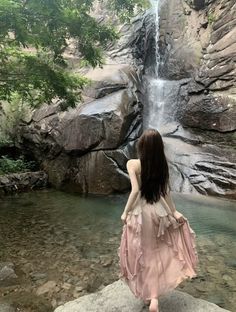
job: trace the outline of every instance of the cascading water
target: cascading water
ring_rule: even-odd
[[[155,16],[155,25],[156,29],[155,34],[155,62],[154,67],[155,65],[154,72],[156,77],[158,77],[158,72],[160,61],[159,44],[158,46],[159,38],[159,12],[160,0],[150,0],[150,2],[152,6]]]
[[[170,81],[163,79],[159,76],[159,67],[161,63],[161,58],[159,48],[159,44],[160,14],[159,14],[162,1],[160,0],[150,0],[154,14],[155,22],[155,54],[152,67],[151,74],[149,73],[145,75],[144,82],[145,85],[147,102],[144,108],[144,128],[153,128],[158,129],[161,133],[164,126],[168,123],[172,123],[175,119],[176,94],[178,93],[179,85],[176,81]]]
[[[181,16],[180,11],[175,12],[175,1],[165,0],[149,0],[152,6],[149,17],[150,17],[149,26],[146,36],[149,40],[146,45],[147,49],[145,57],[143,81],[141,93],[141,100],[143,104],[143,129],[153,128],[158,130],[162,135],[165,146],[165,152],[167,157],[170,170],[171,182],[172,191],[190,193],[217,194],[219,195],[226,194],[235,198],[235,187],[234,165],[232,161],[234,158],[234,153],[228,157],[222,151],[221,146],[222,138],[219,133],[211,134],[199,129],[187,128],[182,126],[181,120],[190,101],[194,101],[194,96],[188,93],[189,87],[191,69],[185,68],[185,54],[188,49],[188,39],[184,39],[183,34],[186,29],[182,28],[183,20],[189,18]],[[171,24],[173,17],[174,25],[180,25],[180,29],[174,30]],[[182,52],[180,45],[183,44],[183,59],[179,59]],[[168,80],[171,77],[177,80]],[[179,42],[183,37],[183,43]],[[211,119],[209,114],[209,124]]]

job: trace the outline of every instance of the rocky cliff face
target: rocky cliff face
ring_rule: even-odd
[[[162,57],[160,75],[167,79],[179,81],[179,89],[176,95],[176,111],[174,112],[179,123],[175,130],[169,131],[167,143],[170,154],[170,161],[173,173],[177,178],[174,188],[181,191],[199,191],[203,193],[222,195],[236,198],[236,150],[236,61],[236,4],[234,0],[196,1],[171,0],[164,3],[161,9],[160,34],[160,50]]]
[[[169,109],[171,115],[175,116],[176,123],[170,122],[164,129],[166,147],[172,175],[173,189],[180,192],[197,192],[236,198],[236,154],[235,150],[236,140],[236,83],[235,78],[236,48],[236,4],[234,0],[170,0],[162,2],[160,21],[160,39],[159,46],[161,57],[159,69],[161,78],[174,81],[174,94],[169,90],[168,95],[173,103]],[[22,128],[20,138],[21,144],[41,162],[43,168],[49,175],[50,182],[55,187],[74,191],[106,194],[116,191],[126,191],[130,186],[125,166],[127,159],[135,156],[135,143],[142,130],[142,106],[147,104],[143,86],[139,85],[143,73],[153,73],[153,56],[155,52],[155,25],[153,15],[149,12],[137,18],[130,25],[121,26],[121,39],[106,52],[106,65],[101,69],[87,69],[83,71],[92,83],[84,91],[84,104],[65,112],[60,111],[60,105],[44,106],[33,115]],[[77,60],[72,50],[70,56],[72,71],[78,71]],[[102,19],[102,12],[98,6],[95,13]]]
[[[161,44],[164,61],[162,64],[161,72],[162,76],[171,79],[190,78],[187,82],[183,84],[181,91],[182,101],[179,113],[179,118],[183,125],[193,127],[209,130],[215,130],[223,132],[232,131],[236,129],[236,35],[236,4],[234,0],[202,1],[192,1],[170,0],[163,7],[161,26]],[[187,6],[188,2],[192,6]]]
[[[83,72],[91,81],[90,85],[83,91],[83,103],[76,108],[63,112],[60,107],[60,103],[55,103],[50,106],[44,106],[35,112],[30,120],[22,126],[19,138],[19,144],[25,149],[26,153],[32,153],[41,164],[43,169],[48,173],[50,184],[60,189],[85,193],[106,194],[117,191],[127,191],[130,185],[126,169],[127,158],[135,157],[135,141],[140,136],[142,125],[142,106],[139,99],[139,85],[140,79],[139,74],[141,66],[145,61],[147,49],[145,45],[148,44],[150,35],[148,31],[152,22],[148,13],[136,18],[131,25],[121,27],[121,38],[106,54],[106,64],[103,68],[91,69],[84,69]],[[77,59],[73,57],[73,50],[69,56],[73,72],[79,70],[76,66]]]

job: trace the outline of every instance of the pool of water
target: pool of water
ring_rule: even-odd
[[[17,277],[6,284],[0,282],[0,301],[9,302],[16,306],[19,312],[51,312],[55,307],[68,301],[97,290],[118,279],[119,270],[117,253],[122,227],[120,217],[128,195],[94,196],[84,197],[51,190],[42,191],[22,194],[0,199],[0,262],[10,262],[14,264],[14,269]],[[184,282],[179,288],[197,297],[211,301],[231,311],[236,311],[236,202],[201,196],[175,194],[174,198],[178,210],[186,216],[197,235],[197,244],[200,261],[197,278],[191,281]]]

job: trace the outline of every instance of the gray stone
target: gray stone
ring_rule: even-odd
[[[61,122],[59,127],[60,137],[54,138],[63,148],[67,152],[71,152],[75,151],[80,152],[85,152],[92,149],[112,149],[116,148],[124,141],[132,123],[138,114],[136,100],[131,91],[126,90],[122,90],[84,105],[76,112],[71,116],[65,117]]]
[[[0,176],[0,192],[3,194],[7,194],[16,192],[21,191],[29,191],[29,190],[45,188],[48,184],[48,177],[46,173],[42,171],[37,171],[39,172],[29,172],[21,173],[9,174],[4,176]]]
[[[14,264],[10,262],[3,262],[1,263],[0,264],[0,286],[8,286],[13,285],[17,283],[17,278],[18,278],[14,270]]]
[[[213,96],[210,94],[206,95],[202,94],[200,95],[196,95],[191,97],[184,109],[184,105],[182,108],[182,115],[180,119],[183,125],[192,127],[196,127],[202,129],[215,130],[223,132],[236,130],[236,101],[226,96]]]
[[[130,65],[126,64],[108,64],[110,65],[105,65],[101,68],[97,68],[89,70],[86,74],[85,77],[91,80],[91,83],[83,90],[83,94],[90,98],[98,99],[116,91],[127,88],[132,82],[132,79],[135,79],[136,73]]]
[[[47,278],[47,274],[45,273],[40,273],[34,272],[36,273],[31,273],[30,276],[33,281],[35,281],[42,280]]]
[[[179,126],[177,130],[169,134],[166,134],[164,140],[171,173],[172,189],[177,192],[195,193],[198,192],[204,194],[222,196],[236,199],[235,198],[236,180],[236,168],[235,164],[236,160],[236,155],[234,147],[235,138],[232,134],[228,134],[228,142],[222,141],[220,139],[222,134],[217,135],[211,132],[204,131],[200,132],[197,130],[183,129]],[[229,142],[233,143],[231,148]]]
[[[207,10],[198,14],[185,15],[180,12],[183,10],[182,1],[178,0],[171,0],[164,3],[161,8],[160,27],[160,51],[162,59],[160,66],[160,73],[163,77],[173,79],[180,79],[190,77],[195,77],[189,81],[188,85],[180,90],[177,100],[178,104],[177,108],[180,121],[186,126],[219,131],[231,131],[235,130],[236,120],[236,106],[235,93],[236,83],[235,79],[236,67],[236,25],[235,14],[236,4],[231,1],[227,1],[223,4],[215,1],[185,1],[192,7],[201,11],[206,6]],[[211,27],[210,20],[211,15],[214,21]]]
[[[16,312],[15,308],[10,305],[6,303],[0,303],[0,312]]]
[[[186,0],[187,3],[193,8],[197,10],[201,10],[204,9],[207,1],[205,0]]]
[[[159,75],[164,78],[178,80],[180,88],[175,98],[175,108],[169,113],[175,116],[177,122],[188,128],[183,131],[181,127],[174,133],[166,135],[176,137],[176,140],[168,141],[167,146],[170,162],[171,173],[175,191],[186,192],[198,192],[206,194],[225,196],[235,198],[236,180],[234,164],[236,160],[235,150],[236,110],[236,100],[235,96],[236,84],[235,76],[236,72],[236,54],[235,41],[236,22],[235,15],[236,5],[235,1],[192,1],[170,0],[164,2],[161,7],[160,20],[160,33],[159,44],[161,59],[159,70]],[[165,111],[169,110],[168,106]],[[167,124],[166,128],[171,125]]]
[[[100,292],[82,297],[78,299],[67,303],[60,307],[56,308],[55,312],[129,312],[143,312],[148,311],[148,307],[141,301],[135,298],[126,285],[122,281],[118,281],[106,287]],[[169,294],[160,298],[160,311],[165,312],[222,312],[227,310],[222,309],[216,305],[203,300],[197,299],[185,293],[177,291],[174,291]]]
[[[57,285],[55,281],[49,281],[39,287],[36,292],[37,295],[43,295],[54,290],[56,286]]]

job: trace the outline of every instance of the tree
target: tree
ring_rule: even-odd
[[[114,28],[109,25],[98,23],[90,14],[91,9],[93,4],[93,0],[0,0],[0,100],[7,100],[9,103],[16,94],[24,101],[29,102],[32,106],[36,106],[44,102],[50,103],[54,97],[64,100],[66,106],[74,106],[80,96],[80,91],[86,83],[86,79],[78,75],[70,73],[67,69],[67,64],[63,54],[68,46],[68,42],[71,38],[76,42],[81,59],[81,63],[84,62],[94,67],[102,64],[102,50],[106,47],[108,43],[117,39],[117,34]],[[119,13],[123,17],[131,16],[136,8],[140,8],[143,4],[143,0],[109,0],[109,8]]]

